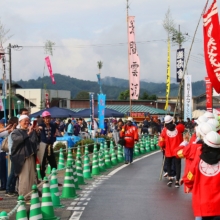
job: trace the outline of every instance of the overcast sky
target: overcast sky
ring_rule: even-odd
[[[9,29],[13,37],[4,44],[4,48],[10,43],[23,46],[21,51],[12,50],[12,68],[13,80],[22,80],[35,79],[43,75],[44,59],[46,55],[43,47],[47,39],[56,43],[56,45],[53,56],[51,60],[54,73],[59,73],[80,79],[96,81],[96,75],[98,71],[97,65],[97,61],[103,61],[102,77],[110,76],[128,79],[126,16],[126,0],[83,0],[31,0],[9,0],[5,1],[1,0],[0,14],[2,23]],[[167,36],[162,25],[166,11],[170,7],[173,18],[177,26],[180,25],[183,33],[188,33],[188,41],[183,45],[188,53],[196,26],[205,4],[206,0],[195,0],[191,1],[175,0],[130,0],[130,7],[129,14],[136,16],[136,38],[138,51],[141,63],[141,79],[145,79],[150,82],[160,82],[165,81],[166,75],[167,45],[166,40]],[[203,80],[206,74],[203,55],[203,40],[202,25],[200,24],[196,38],[188,68],[188,73],[192,75],[193,81]],[[171,46],[171,77],[176,77],[175,68],[176,53],[177,45]],[[47,69],[44,75],[48,75]]]

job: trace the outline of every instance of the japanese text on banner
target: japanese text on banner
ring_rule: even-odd
[[[179,49],[177,50],[176,65],[177,81],[177,82],[181,82],[182,78],[183,78],[184,70],[184,49]]]
[[[187,118],[192,118],[192,90],[191,75],[185,75],[184,80],[184,89],[185,87],[184,95],[184,121],[187,121]]]
[[[129,59],[129,71],[130,95],[130,99],[133,100],[138,100],[140,89],[140,60],[137,51],[136,43],[135,38],[135,17],[133,16],[129,16],[128,19],[128,33]]]
[[[50,77],[52,81],[53,84],[56,84],[54,76],[52,70],[52,68],[49,56],[48,55],[45,59],[48,69],[49,73],[50,73]]]
[[[170,85],[170,39],[168,39],[168,50],[167,65],[167,71],[166,86],[166,101],[165,108],[163,109],[167,110],[169,101]]]

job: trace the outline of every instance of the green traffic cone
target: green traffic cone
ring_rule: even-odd
[[[119,165],[118,164],[117,157],[116,156],[114,148],[113,149],[111,155],[111,162],[113,166]]]
[[[76,157],[82,158],[81,157],[81,149],[78,145],[77,149],[77,153]]]
[[[69,164],[68,163],[67,168],[65,174],[63,187],[62,192],[61,198],[65,199],[72,198],[76,198],[78,197],[76,193],[75,188],[73,176],[73,170]]]
[[[94,144],[93,153],[97,153],[98,151],[97,146],[98,145]]]
[[[88,145],[85,145],[85,150],[84,154],[87,155],[89,155]]]
[[[151,151],[154,151],[155,150],[154,145],[154,141],[152,137],[150,144]]]
[[[103,151],[104,149],[103,143],[100,143],[100,150]]]
[[[84,156],[84,162],[83,171],[83,175],[84,179],[91,179],[92,178],[91,175],[89,161],[89,157],[86,153]]]
[[[150,148],[150,143],[148,138],[145,144],[145,146],[146,152],[150,152],[151,151]]]
[[[45,183],[43,184],[42,191],[42,196],[41,211],[43,216],[43,220],[58,220],[61,218],[56,217],[54,213],[54,210],[52,201],[51,197],[50,188],[48,181],[48,179],[46,176],[44,179]]]
[[[36,164],[36,167],[38,180],[42,179],[40,171],[40,164]]]
[[[118,161],[119,163],[124,162],[123,153],[122,152],[122,148],[119,144],[118,146],[118,150],[117,155]]]
[[[82,163],[80,158],[77,158],[76,161],[76,171],[78,179],[78,184],[81,185],[85,185],[86,183],[84,181],[82,167]]]
[[[46,174],[49,174],[47,175],[51,174],[51,168],[50,164],[48,164]]]
[[[29,220],[43,220],[43,216],[42,215],[40,202],[39,200],[38,189],[36,185],[33,185],[32,188],[33,194],[32,192],[31,199],[31,204],[30,209]]]
[[[104,161],[103,155],[102,151],[99,151],[99,168],[100,172],[102,172],[106,171]]]
[[[78,178],[76,170],[76,165],[74,159],[72,164],[73,176],[73,181],[75,186],[75,190],[81,190],[80,186],[79,188]]]
[[[16,216],[16,220],[28,220],[27,215],[26,207],[25,205],[24,198],[23,196],[19,196],[18,199],[18,203],[20,203],[20,205],[17,210]]]
[[[141,141],[140,146],[140,150],[142,154],[145,154],[146,153],[145,148],[143,143]]]
[[[67,160],[67,164],[72,164],[73,160],[73,157],[71,149],[68,149]]]
[[[93,152],[93,156],[92,169],[92,175],[99,175],[100,173],[98,163],[98,154],[96,151],[94,154]]]
[[[139,156],[140,155],[139,151],[138,146],[139,145],[135,144],[134,153],[135,156]]]
[[[64,158],[63,150],[64,149],[60,148],[59,157],[58,166],[58,170],[61,169],[63,169],[65,167]]]
[[[114,150],[114,148],[113,141],[110,141],[110,152],[109,152],[111,156],[113,154]]]
[[[0,213],[0,219],[8,220],[9,219],[8,216],[7,212],[3,211]]]
[[[60,208],[64,207],[60,202],[59,191],[57,177],[57,173],[55,167],[52,171],[52,174],[50,182],[50,188],[51,198],[53,203],[53,207],[56,208]]]
[[[105,165],[107,169],[112,167],[111,164],[110,156],[107,148],[105,148]]]

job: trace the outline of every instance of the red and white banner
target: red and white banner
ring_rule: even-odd
[[[213,87],[215,88],[216,92],[220,93],[220,33],[219,22],[217,4],[216,0],[214,0],[211,6],[208,10],[203,16],[203,20],[204,40],[204,51],[206,67],[208,76],[211,82]]]
[[[53,84],[56,84],[54,76],[52,70],[52,68],[49,56],[47,56],[46,58],[45,56],[46,65],[47,63],[48,70],[50,74],[51,79]]]
[[[205,77],[206,85],[206,107],[207,111],[212,112],[213,112],[213,98],[212,100],[213,91],[212,84],[209,78],[210,77]]]
[[[128,19],[128,34],[129,60],[129,75],[130,93],[130,99],[133,100],[138,100],[140,89],[140,60],[137,51],[136,43],[135,38],[135,17],[133,16],[129,16]]]

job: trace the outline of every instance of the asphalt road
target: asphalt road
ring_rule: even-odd
[[[86,206],[79,220],[162,220],[192,220],[194,219],[192,211],[191,200],[191,195],[184,194],[182,186],[179,189],[174,187],[174,185],[170,188],[166,186],[167,180],[165,179],[159,182],[159,175],[162,162],[162,156],[160,152],[149,157],[145,158],[127,166],[103,182],[100,186],[93,189],[90,195],[91,199]]]

